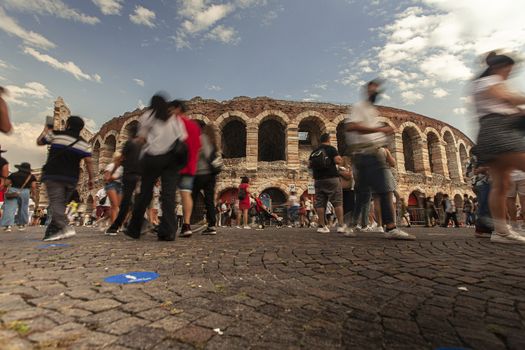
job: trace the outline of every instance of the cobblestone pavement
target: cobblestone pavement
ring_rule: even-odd
[[[474,238],[468,229],[413,229],[419,240],[415,242],[384,241],[379,234],[363,234],[356,239],[295,229],[256,231],[224,230],[217,236],[196,236],[171,242],[157,242],[151,235],[139,242],[130,241],[121,236],[107,238],[94,229],[80,229],[77,236],[67,241],[68,247],[40,249],[40,228],[26,231],[0,234],[0,349],[186,349],[195,348],[218,349],[336,349],[432,349],[442,347],[459,347],[477,349],[525,349],[525,247],[493,245],[487,240]],[[103,277],[131,271],[157,271],[161,277],[147,284],[117,285],[104,283]]]

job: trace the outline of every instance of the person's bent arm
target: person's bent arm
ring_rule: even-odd
[[[6,164],[2,167],[0,176],[0,188],[4,186],[7,178],[9,175],[9,168],[8,164]]]
[[[346,124],[346,131],[351,132],[357,132],[361,134],[368,134],[380,132],[387,134],[391,134],[395,131],[389,126],[375,127],[368,127],[360,123],[357,123],[351,122]]]
[[[389,150],[386,148],[384,148],[386,156],[386,160],[388,164],[390,167],[395,168],[396,166],[396,161]]]
[[[6,102],[4,100],[1,96],[3,90],[1,87],[0,90],[0,131],[4,133],[10,133],[12,130],[12,125],[9,116],[9,114]]]
[[[46,138],[50,131],[50,130],[46,125],[43,130],[42,132],[37,139],[37,145],[42,146],[47,144],[46,139]]]
[[[517,106],[525,104],[525,96],[511,91],[503,84],[498,84],[488,88],[487,93],[491,96],[503,100],[515,106]]]
[[[343,162],[343,158],[340,156],[338,155],[334,157],[334,161],[336,165],[341,165]]]

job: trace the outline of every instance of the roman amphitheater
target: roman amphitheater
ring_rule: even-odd
[[[228,202],[233,197],[242,176],[250,176],[252,191],[269,194],[275,207],[285,202],[292,189],[300,194],[312,192],[312,179],[307,166],[309,153],[319,142],[319,136],[325,132],[332,133],[333,145],[341,149],[345,146],[343,127],[345,118],[352,106],[312,102],[296,102],[270,99],[265,97],[257,98],[239,97],[223,102],[196,97],[188,102],[189,116],[200,123],[213,124],[218,131],[218,139],[226,166],[218,179],[217,197]],[[388,107],[379,107],[381,120],[394,128],[395,132],[390,141],[389,148],[397,162],[395,172],[398,183],[398,193],[413,207],[421,207],[425,196],[438,197],[446,192],[455,199],[461,208],[461,196],[465,193],[471,194],[469,183],[465,176],[465,168],[473,143],[465,134],[443,122],[407,111]],[[138,109],[109,120],[91,138],[95,168],[99,172],[109,163],[114,152],[120,149],[128,138],[128,131],[144,111]],[[55,104],[55,124],[61,126],[70,113],[63,100],[59,98]],[[89,192],[84,175],[79,186],[82,198],[89,207],[93,205],[96,189]],[[97,189],[103,185],[99,175]]]

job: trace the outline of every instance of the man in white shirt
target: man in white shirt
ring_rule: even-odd
[[[383,224],[386,225],[385,238],[405,240],[413,240],[415,237],[397,228],[393,211],[393,205],[388,182],[384,169],[385,165],[380,156],[378,149],[386,144],[387,135],[393,134],[394,130],[389,126],[383,126],[378,118],[379,114],[374,104],[380,93],[381,81],[373,80],[366,85],[366,99],[354,105],[350,115],[346,118],[347,143],[351,152],[355,171],[356,191],[363,193],[373,192],[379,197]],[[370,204],[362,201],[356,204],[357,218],[359,215],[359,208]]]

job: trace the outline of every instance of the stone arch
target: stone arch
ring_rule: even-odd
[[[140,124],[138,120],[140,116],[136,116],[130,118],[125,121],[120,130],[119,134],[118,143],[119,145],[123,145],[129,138],[129,132],[131,125],[135,125]]]
[[[447,165],[449,172],[450,179],[454,181],[461,181],[461,170],[458,163],[458,154],[456,142],[454,138],[453,134],[449,129],[443,133],[443,139],[445,143],[445,147],[447,158]]]
[[[279,185],[279,187],[275,186],[270,186],[272,187],[267,187],[258,193],[258,195],[261,195],[265,193],[269,195],[272,201],[272,209],[277,206],[282,206],[286,204],[288,196],[287,191],[282,189]]]
[[[209,118],[202,114],[191,114],[187,116],[189,118],[193,120],[194,120],[200,124],[199,121],[204,123],[204,125],[210,124],[214,124],[213,123]]]
[[[99,173],[99,164],[101,153],[101,149],[102,141],[100,137],[101,136],[97,136],[95,142],[93,143],[92,154],[93,165],[93,169],[95,176]]]
[[[327,131],[327,127],[321,115],[321,118],[319,113],[316,114],[309,115],[303,115],[297,119],[298,138],[299,146],[305,146],[310,149],[315,148],[320,144],[320,136]]]
[[[404,123],[401,134],[402,143],[403,147],[404,169],[406,172],[423,173],[425,172],[425,169],[422,156],[421,147],[423,140],[422,133],[416,125],[412,123]]]
[[[437,174],[441,175],[446,176],[442,153],[441,150],[442,143],[439,134],[435,129],[427,128],[426,132],[428,156],[429,164],[431,173]]]
[[[275,161],[286,161],[287,149],[287,125],[289,121],[288,117],[284,113],[277,111],[279,114],[268,113],[273,111],[271,111],[262,112],[257,118],[258,124],[258,161],[270,162]],[[260,115],[264,115],[263,117],[259,119]],[[283,114],[287,118],[283,119]]]
[[[217,192],[217,198],[224,203],[234,204],[237,199],[238,191],[238,187],[229,186]]]
[[[463,177],[465,177],[467,173],[467,166],[469,159],[469,157],[466,146],[463,140],[459,140],[458,145],[459,143],[459,153],[461,172]]]
[[[228,122],[231,117],[242,120],[247,126],[249,125],[251,121],[249,117],[244,113],[240,111],[230,111],[225,113],[224,113],[217,118],[215,122],[215,123],[219,129],[223,129],[221,128]]]
[[[113,155],[117,149],[117,143],[118,133],[113,130],[106,134],[102,148],[101,155],[99,163],[99,171],[103,171],[106,167],[112,161]]]
[[[425,200],[426,196],[424,192],[423,191],[419,189],[414,189],[409,195],[407,205],[410,207],[420,208],[424,208],[425,206]]]
[[[221,140],[220,145],[224,159],[241,158],[246,157],[247,151],[247,124],[245,120],[236,116],[232,116],[221,121],[220,126],[220,132],[219,132]]]
[[[288,116],[284,112],[277,110],[266,110],[258,115],[254,120],[255,124],[260,126],[260,125],[265,119],[270,118],[277,120],[285,126],[285,127],[290,124],[290,120]]]

